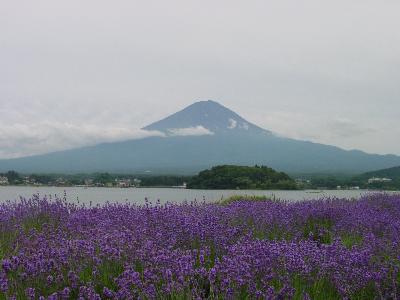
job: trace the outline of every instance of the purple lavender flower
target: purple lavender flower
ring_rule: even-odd
[[[400,222],[400,195],[367,195],[360,200],[330,199],[290,203],[282,201],[236,201],[228,205],[197,203],[154,205],[149,202],[144,206],[129,204],[107,204],[103,206],[78,206],[59,199],[43,199],[37,196],[17,202],[0,205],[0,231],[15,234],[15,241],[3,256],[0,272],[0,291],[10,297],[25,292],[26,298],[33,299],[40,292],[42,299],[66,299],[71,297],[85,299],[136,299],[140,298],[151,299],[170,297],[186,297],[195,299],[214,298],[235,299],[239,298],[262,299],[290,298],[301,294],[306,299],[328,290],[338,298],[357,298],[368,290],[373,298],[396,298],[399,292]],[[27,220],[36,220],[39,225],[35,230],[26,229]],[[99,286],[103,289],[99,295]]]
[[[70,289],[69,287],[65,287],[60,293],[59,291],[59,294],[62,300],[63,299],[69,299],[71,290]]]
[[[35,289],[33,288],[28,288],[25,293],[27,298],[32,300],[35,299]]]
[[[103,290],[103,295],[108,298],[113,298],[114,294],[111,290],[106,287],[104,287]]]
[[[46,279],[47,280],[47,284],[50,285],[54,282],[54,277],[52,275],[48,275]]]
[[[8,259],[3,259],[1,264],[2,266],[2,270],[3,268],[4,272],[8,272],[12,271],[13,268],[12,265],[11,261]]]

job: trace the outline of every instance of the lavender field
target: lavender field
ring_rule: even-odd
[[[400,296],[400,195],[367,195],[359,200],[331,199],[298,202],[237,200],[229,203],[153,204],[138,206],[130,204],[109,204],[93,207],[68,203],[61,199],[51,200],[37,196],[14,203],[8,202],[0,206],[0,257],[1,261],[0,282],[0,299],[343,299],[395,299]]]

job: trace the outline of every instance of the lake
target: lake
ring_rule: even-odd
[[[208,202],[217,201],[230,196],[238,194],[245,195],[261,195],[274,196],[278,198],[292,201],[301,200],[314,199],[326,197],[351,198],[358,198],[362,195],[369,193],[369,191],[363,190],[335,190],[313,191],[302,190],[298,191],[274,190],[263,191],[257,190],[194,190],[170,188],[129,188],[123,189],[119,188],[77,187],[42,187],[20,186],[0,186],[0,202],[17,200],[21,197],[29,198],[34,194],[46,195],[63,197],[65,190],[68,202],[74,202],[98,204],[103,204],[107,202],[117,202],[121,203],[128,202],[139,204],[144,204],[146,197],[150,202],[155,203],[158,199],[162,203],[171,202],[180,203],[186,201],[190,202],[195,200]]]

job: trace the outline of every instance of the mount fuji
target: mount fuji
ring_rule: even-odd
[[[98,172],[137,173],[150,172],[154,174],[193,174],[205,168],[223,164],[252,165],[264,165],[290,173],[345,173],[354,174],[372,170],[389,168],[400,165],[400,156],[370,154],[356,150],[347,151],[333,146],[281,137],[246,120],[236,113],[216,102],[210,100],[197,102],[164,119],[146,126],[142,130],[159,133],[154,136],[120,142],[104,143],[92,146],[15,159],[0,160],[0,172],[10,170],[27,173],[59,173]]]

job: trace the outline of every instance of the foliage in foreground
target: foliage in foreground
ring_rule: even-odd
[[[59,200],[42,199],[38,196],[15,203],[7,203],[0,206],[0,299],[113,299],[192,299],[196,298],[221,299],[342,299],[394,299],[400,296],[399,268],[400,246],[400,196],[372,195],[359,200],[331,199],[290,203],[279,201],[234,201],[225,205],[216,204],[148,205],[141,207],[128,204],[111,204],[93,207],[78,206]]]

